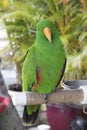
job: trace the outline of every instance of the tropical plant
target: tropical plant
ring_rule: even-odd
[[[13,54],[12,56],[17,68],[18,74],[21,75],[17,77],[21,77],[22,63],[27,50],[29,46],[31,46],[32,43],[34,43],[35,37],[35,32],[36,24],[38,20],[40,17],[40,12],[39,14],[40,9],[38,9],[39,8],[34,6],[33,7],[32,2],[30,2],[26,1],[25,4],[22,0],[22,2],[18,1],[18,2],[9,3],[11,4],[10,7],[12,8],[9,8],[8,12],[5,13],[3,17],[5,25],[7,30],[8,36],[10,43],[11,50]],[[36,10],[37,9],[37,12]]]

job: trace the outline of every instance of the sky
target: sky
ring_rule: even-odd
[[[0,29],[0,51],[2,49],[9,43],[8,40],[4,40],[2,39],[7,39],[7,34],[5,29]]]
[[[2,50],[9,42],[7,39],[7,33],[5,29],[4,25],[2,21],[2,19],[0,19],[0,50]]]

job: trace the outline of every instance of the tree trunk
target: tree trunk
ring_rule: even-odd
[[[6,108],[4,112],[0,112],[0,130],[24,130],[24,128],[23,128],[21,120],[18,115],[15,108],[12,103],[12,101],[10,101],[10,105]],[[6,96],[8,96],[8,93],[5,85],[4,80],[2,76],[1,71],[0,72],[0,94]]]

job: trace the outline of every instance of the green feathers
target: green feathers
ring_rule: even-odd
[[[36,39],[34,45],[30,47],[25,59],[24,64],[23,62],[22,77],[22,81],[23,91],[36,91],[42,94],[48,94],[55,90],[64,73],[66,61],[66,55],[62,44],[60,39],[58,31],[54,26],[51,21],[47,20],[42,20],[37,24],[36,33]],[[32,110],[33,112],[33,108],[32,106]],[[34,109],[35,111],[35,108]]]

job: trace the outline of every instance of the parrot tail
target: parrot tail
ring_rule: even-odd
[[[39,112],[39,108],[34,112],[30,115],[28,114],[27,110],[27,106],[24,107],[23,118],[23,125],[26,126],[31,126],[35,124],[37,120]]]

